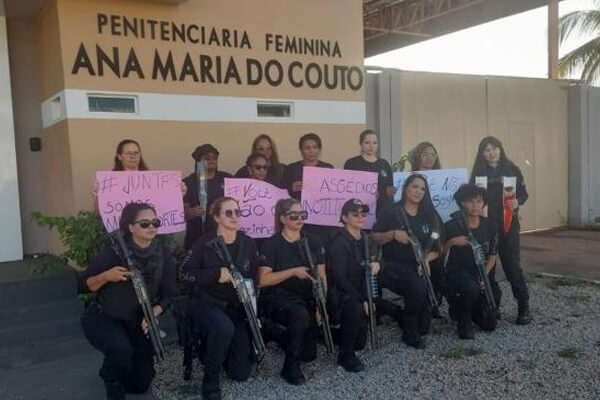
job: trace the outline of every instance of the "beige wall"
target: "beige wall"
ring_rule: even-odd
[[[392,111],[399,117],[398,122],[393,128],[394,136],[399,138],[401,152],[409,151],[420,141],[430,141],[437,147],[443,167],[467,167],[470,172],[480,138],[489,135],[497,136],[504,144],[508,155],[523,171],[530,196],[521,213],[523,230],[548,228],[566,224],[568,163],[567,142],[567,100],[564,82],[536,79],[504,78],[408,72],[394,72],[393,85],[399,85],[398,107]]]

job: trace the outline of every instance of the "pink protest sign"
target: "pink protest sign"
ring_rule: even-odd
[[[226,196],[232,197],[238,201],[241,213],[239,228],[252,238],[266,238],[272,236],[275,232],[274,207],[278,200],[290,197],[287,190],[281,189],[266,182],[250,179],[225,178],[224,192]]]
[[[343,226],[339,221],[342,207],[347,200],[357,198],[369,206],[370,210],[364,229],[370,229],[374,225],[375,219],[378,175],[373,172],[354,171],[313,167],[303,167],[302,202],[303,208],[309,213],[307,223],[318,225],[333,226]]]
[[[120,216],[125,205],[132,202],[149,203],[156,209],[158,218],[163,222],[158,231],[161,234],[173,233],[185,230],[185,225],[181,187],[181,171],[99,171],[95,173],[98,186],[98,195],[99,211],[104,224],[109,233],[117,229]]]

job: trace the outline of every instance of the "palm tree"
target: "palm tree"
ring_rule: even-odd
[[[600,82],[600,4],[597,4],[595,9],[576,11],[566,14],[560,18],[559,23],[560,43],[564,44],[568,39],[578,35],[590,36],[590,39],[583,44],[561,57],[559,61],[559,73],[561,77],[568,77],[575,73],[581,73],[580,79],[589,84]]]

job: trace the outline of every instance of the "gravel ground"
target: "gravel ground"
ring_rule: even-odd
[[[348,373],[336,365],[336,356],[327,355],[324,348],[320,346],[318,360],[302,365],[308,383],[299,387],[288,385],[278,376],[283,362],[283,354],[274,343],[269,343],[269,352],[259,367],[257,376],[244,383],[232,382],[223,375],[222,390],[225,399],[416,399],[600,399],[600,296],[600,287],[571,281],[529,276],[530,283],[531,307],[535,322],[528,326],[515,326],[516,304],[512,297],[509,285],[505,282],[500,283],[503,293],[501,310],[502,318],[495,332],[489,333],[478,332],[475,339],[470,341],[459,340],[455,333],[455,323],[434,319],[425,350],[408,349],[400,340],[401,332],[394,321],[384,318],[384,325],[378,327],[380,346],[376,351],[364,350],[359,355],[367,367],[366,371],[358,374]],[[182,352],[175,346],[168,349],[167,360],[158,367],[153,386],[154,397],[161,400],[182,399],[198,399],[202,373],[201,367],[197,367],[191,381],[185,382],[182,378]]]

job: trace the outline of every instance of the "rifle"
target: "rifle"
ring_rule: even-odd
[[[250,328],[255,351],[258,361],[261,361],[265,354],[266,346],[260,330],[260,325],[253,306],[252,297],[248,290],[243,276],[235,265],[222,236],[218,236],[215,241],[217,248],[217,254],[219,254],[227,265],[230,271],[234,281],[236,291],[240,301],[243,306]]]
[[[474,235],[470,227],[466,214],[461,210],[456,213],[460,213],[460,217],[467,231],[469,241],[477,268],[478,274],[480,279],[484,285],[483,291],[485,296],[488,307],[492,310],[496,310],[497,307],[494,295],[489,279],[488,275],[485,270],[485,257],[483,248]],[[455,216],[455,212],[452,216]]]
[[[198,201],[200,206],[204,208],[204,214],[201,216],[203,224],[206,220],[206,215],[209,210],[206,210],[207,202],[207,184],[206,173],[207,167],[205,161],[201,160],[196,162],[195,171],[198,183]]]
[[[322,285],[316,266],[314,262],[307,238],[304,236],[301,240],[301,245],[306,255],[312,277],[312,289],[314,298],[317,304],[317,308],[321,318],[321,325],[326,347],[328,353],[333,353],[334,347],[329,319],[324,291]]]
[[[408,232],[410,241],[412,246],[415,257],[418,263],[423,268],[422,277],[426,280],[428,298],[431,308],[435,308],[439,306],[436,294],[429,275],[431,270],[424,250],[419,240],[412,230],[403,206],[401,205],[399,208]],[[432,232],[431,238],[438,232]]]
[[[152,305],[144,279],[141,272],[136,266],[129,248],[125,242],[121,230],[116,230],[113,234],[109,234],[109,239],[114,250],[119,257],[126,265],[131,275],[131,281],[136,294],[137,299],[142,309],[144,319],[148,325],[148,334],[152,342],[155,357],[157,362],[165,360],[165,351],[161,339],[160,331],[157,318],[154,314]]]
[[[368,312],[368,322],[372,349],[376,349],[378,346],[376,332],[375,333],[376,325],[373,300],[378,296],[378,284],[377,277],[371,274],[369,239],[366,233],[363,232],[364,255],[363,264],[365,272]]]

